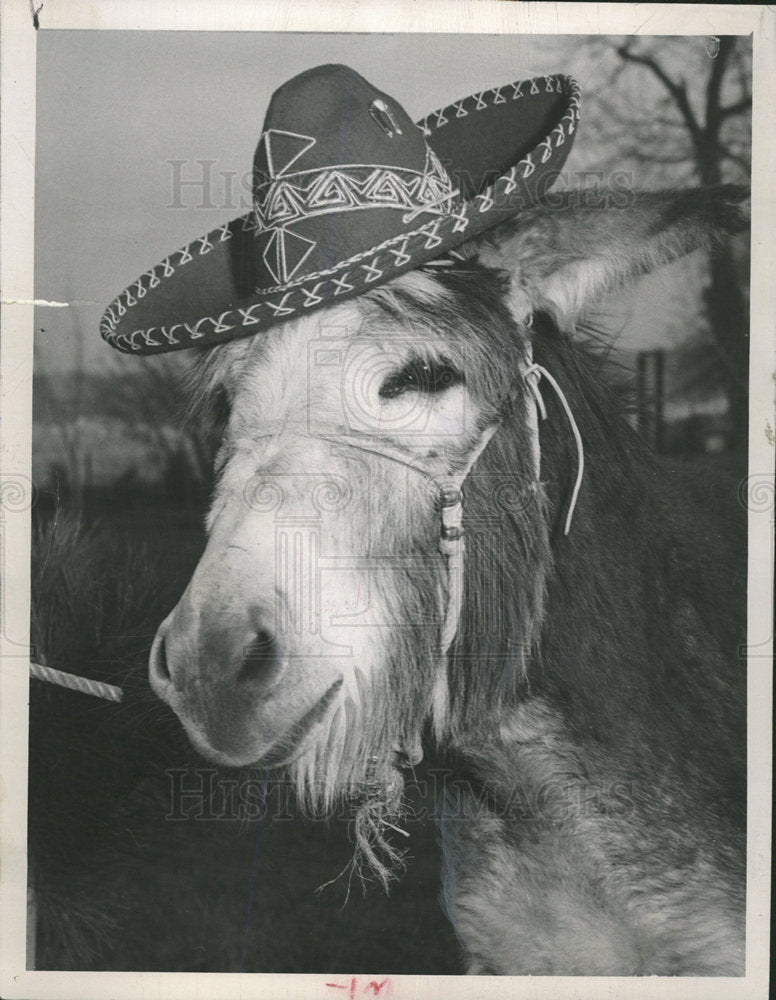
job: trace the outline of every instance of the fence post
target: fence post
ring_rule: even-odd
[[[639,433],[656,451],[661,452],[664,448],[664,407],[665,393],[664,388],[665,354],[664,350],[640,351],[637,357],[637,421]]]

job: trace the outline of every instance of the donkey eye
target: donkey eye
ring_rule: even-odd
[[[411,360],[399,371],[387,377],[379,391],[379,396],[384,399],[393,399],[408,391],[412,391],[436,394],[464,381],[463,375],[451,364],[445,360],[432,361],[415,358]]]

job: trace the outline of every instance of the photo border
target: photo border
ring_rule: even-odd
[[[753,34],[753,178],[749,470],[746,494],[749,517],[749,634],[747,975],[739,979],[675,978],[521,977],[507,986],[526,998],[603,996],[724,998],[767,997],[769,972],[773,539],[774,512],[773,461],[774,330],[776,321],[776,174],[773,144],[776,128],[776,10],[752,6],[650,4],[562,4],[511,3],[506,0],[407,0],[403,2],[235,2],[216,4],[105,0],[47,4],[38,11],[39,31],[33,26],[33,6],[19,0],[3,6],[1,75],[2,107],[0,274],[2,313],[0,428],[0,562],[2,581],[0,656],[1,864],[0,995],[7,998],[183,997],[203,993],[213,1000],[223,997],[319,998],[334,994],[324,988],[333,975],[44,972],[25,970],[27,796],[29,660],[32,357],[34,296],[33,281],[36,43],[39,32],[62,30],[405,32],[565,34]],[[502,997],[504,977],[446,977],[392,975],[392,1000],[408,997]]]

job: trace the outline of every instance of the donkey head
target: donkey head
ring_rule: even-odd
[[[500,228],[467,259],[449,258],[399,278],[350,302],[203,353],[197,363],[194,406],[222,397],[229,408],[217,461],[218,481],[208,519],[209,543],[182,599],[160,627],[150,657],[152,688],[177,712],[196,748],[213,761],[239,766],[265,761],[288,765],[301,792],[322,808],[339,792],[396,789],[398,764],[418,759],[422,726],[431,718],[439,738],[460,732],[464,695],[452,676],[441,633],[449,622],[455,567],[440,550],[440,489],[460,484],[490,430],[498,428],[464,485],[466,518],[486,516],[498,506],[487,473],[509,473],[522,499],[488,549],[467,554],[464,631],[476,631],[483,598],[476,585],[486,558],[501,566],[503,588],[516,609],[503,640],[518,674],[541,623],[544,584],[552,559],[535,400],[523,376],[531,359],[533,312],[546,311],[567,332],[584,306],[618,280],[646,272],[741,227],[738,191],[721,190],[635,196],[623,207],[602,193],[593,205],[567,195]],[[470,677],[471,691],[489,698],[494,724],[515,690]]]

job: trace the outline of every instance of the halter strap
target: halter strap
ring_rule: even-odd
[[[315,435],[317,438],[360,450],[394,461],[418,473],[437,487],[437,501],[441,514],[439,549],[445,560],[448,580],[447,595],[444,620],[440,632],[440,656],[445,657],[450,648],[457,632],[463,604],[463,578],[465,548],[463,522],[463,501],[461,489],[472,468],[499,427],[501,421],[495,421],[484,428],[473,448],[469,451],[466,462],[462,468],[439,479],[432,477],[425,468],[407,458],[397,449],[371,441],[347,440],[327,435]]]
[[[346,439],[340,436],[321,434],[309,435],[317,440],[327,441],[339,446],[348,447],[384,458],[397,463],[416,472],[429,481],[434,482],[427,469],[410,458],[399,448],[388,445],[381,444],[370,435],[353,435],[353,431],[343,431],[350,436]]]
[[[557,395],[569,421],[575,441],[577,450],[577,473],[575,483],[569,503],[564,529],[564,535],[568,535],[582,482],[584,471],[584,448],[579,430],[568,402],[560,386],[552,375],[541,365],[531,362],[524,371],[524,376],[535,400],[538,412],[542,420],[546,420],[547,412],[539,386],[539,380],[543,377],[548,381]]]
[[[476,462],[500,426],[500,422],[494,422],[483,430],[477,443],[470,453],[465,467],[440,486],[439,500],[441,515],[441,525],[439,549],[446,561],[448,580],[448,593],[445,616],[440,635],[441,656],[445,656],[451,647],[458,629],[463,603],[463,586],[465,545],[463,523],[463,508],[462,485]]]

